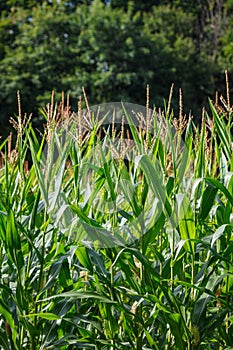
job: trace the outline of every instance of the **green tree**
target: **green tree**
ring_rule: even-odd
[[[161,5],[159,4],[163,1],[157,0],[147,0],[143,1],[137,0],[111,0],[110,3],[112,8],[121,8],[127,11],[128,7],[132,7],[134,10],[134,12],[140,11],[147,12],[151,10],[153,6]],[[165,1],[162,2],[165,3]]]
[[[35,120],[39,106],[48,103],[52,89],[58,94],[62,91],[69,93],[75,109],[78,97],[82,92],[82,85],[86,90],[90,104],[121,100],[141,104],[145,103],[145,88],[148,83],[151,88],[151,102],[158,106],[163,106],[163,99],[167,98],[171,84],[175,82],[177,96],[179,87],[183,88],[185,112],[189,113],[190,108],[195,115],[200,115],[202,106],[206,103],[208,97],[213,95],[218,85],[223,90],[224,70],[228,69],[232,74],[232,31],[233,17],[232,12],[233,4],[232,0],[162,1],[126,1],[82,0],[64,1],[7,0],[1,1],[0,32],[0,107],[0,124],[1,130],[6,127],[7,121],[17,110],[16,91],[21,90],[24,112],[34,112]]]
[[[91,6],[79,6],[71,13],[67,12],[64,4],[54,3],[52,7],[46,2],[39,6],[34,7],[30,10],[19,7],[15,9],[14,16],[17,26],[18,33],[14,38],[12,47],[7,48],[6,53],[1,61],[0,70],[4,78],[0,81],[0,88],[3,92],[2,99],[5,103],[1,110],[2,114],[8,115],[17,109],[14,103],[17,90],[22,90],[23,103],[23,110],[35,112],[39,104],[44,104],[49,101],[49,96],[52,90],[59,92],[63,90],[70,93],[76,100],[82,91],[84,85],[91,103],[99,103],[112,100],[123,100],[127,99],[133,102],[144,103],[143,93],[146,84],[153,73],[150,69],[151,65],[151,42],[139,26],[139,18],[128,10],[127,14],[121,9],[112,10],[100,1],[94,1]]]
[[[66,13],[64,5],[43,3],[44,4],[28,9],[18,7],[14,9],[14,20],[16,24],[14,30],[14,38],[10,46],[4,45],[5,51],[1,61],[0,72],[3,78],[0,83],[1,97],[4,102],[1,112],[5,118],[16,111],[16,91],[21,89],[23,100],[23,109],[28,112],[32,111],[36,112],[39,104],[43,105],[49,101],[49,95],[53,89],[60,91],[65,90],[69,91],[69,79],[65,82],[64,77],[73,76],[76,59],[76,55],[74,48],[76,38],[79,34],[83,15],[81,13],[72,14]],[[9,22],[11,17],[9,15],[6,20]]]
[[[79,82],[87,88],[88,96],[90,97],[91,103],[121,100],[129,100],[132,102],[144,103],[143,91],[153,72],[151,70],[151,49],[152,44],[146,34],[139,25],[140,19],[137,14],[133,15],[130,9],[126,12],[121,9],[113,9],[106,7],[98,1],[95,1],[87,16],[78,40],[79,62],[76,66],[77,87]]]
[[[225,58],[226,64],[226,68],[232,75],[233,73],[233,34],[232,30],[233,22],[233,0],[229,0],[225,2],[225,17],[226,29],[223,34],[221,38],[222,50],[220,53],[220,59],[222,63],[222,57]]]

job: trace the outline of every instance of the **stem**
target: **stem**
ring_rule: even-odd
[[[162,230],[160,230],[159,241],[160,253],[162,257],[162,253],[163,249],[162,247],[163,239]],[[160,261],[160,276],[162,276],[163,269],[163,265],[161,259]]]
[[[195,268],[195,259],[194,254],[192,254],[192,258],[191,273],[191,284],[194,285],[194,281],[195,271],[194,272]],[[192,287],[191,296],[194,301],[195,296],[194,293],[195,295],[195,291],[194,287]]]
[[[41,257],[41,262],[39,275],[38,282],[37,295],[39,295],[41,290],[43,286],[43,275],[44,265],[45,257],[44,259],[45,251],[45,241],[46,231],[46,227],[44,227],[44,229],[42,239]],[[35,313],[39,312],[38,311],[38,302],[37,304],[38,299],[36,297]],[[46,210],[45,208],[44,217],[44,226],[46,222]],[[37,325],[37,318],[35,315],[35,328]]]
[[[175,246],[174,248],[175,244],[175,231],[173,227],[172,232],[172,236],[171,253],[171,261],[170,265],[171,271],[171,289],[173,293],[174,287],[174,254]]]
[[[38,295],[43,286],[43,277],[44,261],[45,245],[45,237],[46,233],[44,230],[42,238],[42,250],[41,254],[42,256],[42,260],[40,268],[39,278],[38,283]]]

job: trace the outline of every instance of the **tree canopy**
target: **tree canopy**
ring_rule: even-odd
[[[52,89],[59,95],[62,91],[70,94],[74,108],[84,85],[90,104],[114,101],[124,101],[141,104],[145,103],[145,88],[149,83],[151,91],[151,104],[163,107],[163,99],[168,97],[170,85],[175,82],[176,91],[182,87],[185,106],[198,118],[202,107],[207,101],[207,97],[212,96],[217,88],[224,89],[224,70],[228,70],[230,76],[233,72],[233,49],[232,45],[233,1],[211,0],[182,1],[178,0],[164,1],[125,1],[117,0],[105,1],[97,0],[69,1],[39,0],[3,0],[0,5],[1,16],[0,21],[0,75],[0,127],[7,132],[7,121],[17,110],[16,90],[21,90],[23,111],[28,113],[33,112],[34,119],[38,118],[38,107],[47,104]]]

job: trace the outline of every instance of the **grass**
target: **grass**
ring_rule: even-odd
[[[0,348],[5,350],[80,349],[149,349],[231,349],[233,345],[233,194],[232,111],[228,92],[226,102],[210,103],[211,114],[203,113],[202,126],[196,127],[191,119],[184,118],[181,107],[178,119],[173,116],[169,103],[164,112],[148,110],[148,101],[144,114],[132,115],[126,105],[116,107],[122,117],[120,132],[116,127],[117,113],[110,116],[114,123],[107,125],[108,117],[97,108],[93,110],[88,106],[84,112],[80,101],[78,114],[73,114],[63,100],[59,106],[54,104],[54,95],[46,110],[41,110],[46,120],[45,130],[40,141],[27,117],[20,114],[12,122],[17,132],[16,148],[11,151],[11,137],[1,143],[0,220]],[[26,159],[30,155],[33,164],[28,167]]]

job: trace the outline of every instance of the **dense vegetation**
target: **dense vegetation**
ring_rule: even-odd
[[[179,350],[230,350],[233,346],[233,148],[231,90],[228,79],[233,73],[232,27],[233,23],[233,0],[213,0],[179,1],[76,0],[72,1],[0,0],[0,126],[1,132],[0,147],[0,350],[92,349]],[[15,133],[9,135],[10,127],[14,127]],[[188,117],[190,109],[195,118]],[[200,126],[193,122],[199,118]]]
[[[51,91],[55,90],[57,94],[63,91],[69,92],[73,109],[77,109],[76,102],[84,86],[91,104],[115,101],[123,101],[144,104],[145,99],[142,93],[148,83],[151,89],[151,103],[163,107],[163,98],[167,98],[171,84],[175,83],[174,93],[177,97],[179,88],[183,89],[185,112],[189,115],[189,108],[196,118],[200,118],[202,105],[208,106],[207,98],[213,96],[217,88],[224,94],[224,71],[228,70],[229,77],[233,74],[232,36],[233,14],[233,0],[206,0],[184,1],[177,0],[163,1],[158,0],[140,1],[113,0],[109,1],[91,0],[52,1],[46,0],[0,0],[0,75],[0,126],[3,133],[8,134],[7,126],[8,120],[16,111],[16,91],[21,90],[23,111],[29,113],[33,112],[34,121],[39,118],[38,107],[46,104],[49,98]]]
[[[143,115],[143,109],[137,116],[123,105],[119,112],[123,118],[120,133],[115,130],[115,121],[105,133],[99,131],[104,125],[107,117],[114,121],[119,116],[112,107],[104,117],[100,109],[93,110],[89,107],[84,111],[80,102],[77,114],[73,114],[65,102],[64,95],[60,105],[55,105],[53,94],[50,105],[43,112],[46,122],[41,143],[37,137],[28,117],[22,116],[20,107],[17,118],[11,121],[17,131],[16,149],[11,150],[11,138],[1,143],[0,221],[0,348],[5,350],[86,349],[136,350],[165,349],[183,350],[233,349],[233,204],[232,109],[228,93],[218,104],[210,101],[210,114],[204,113],[200,129],[183,115],[181,97],[179,115],[173,115],[169,101],[163,113],[160,109],[155,113],[149,109],[149,99]],[[28,152],[31,156],[33,165],[28,169],[25,159]],[[130,138],[124,136],[126,123],[130,130]]]

